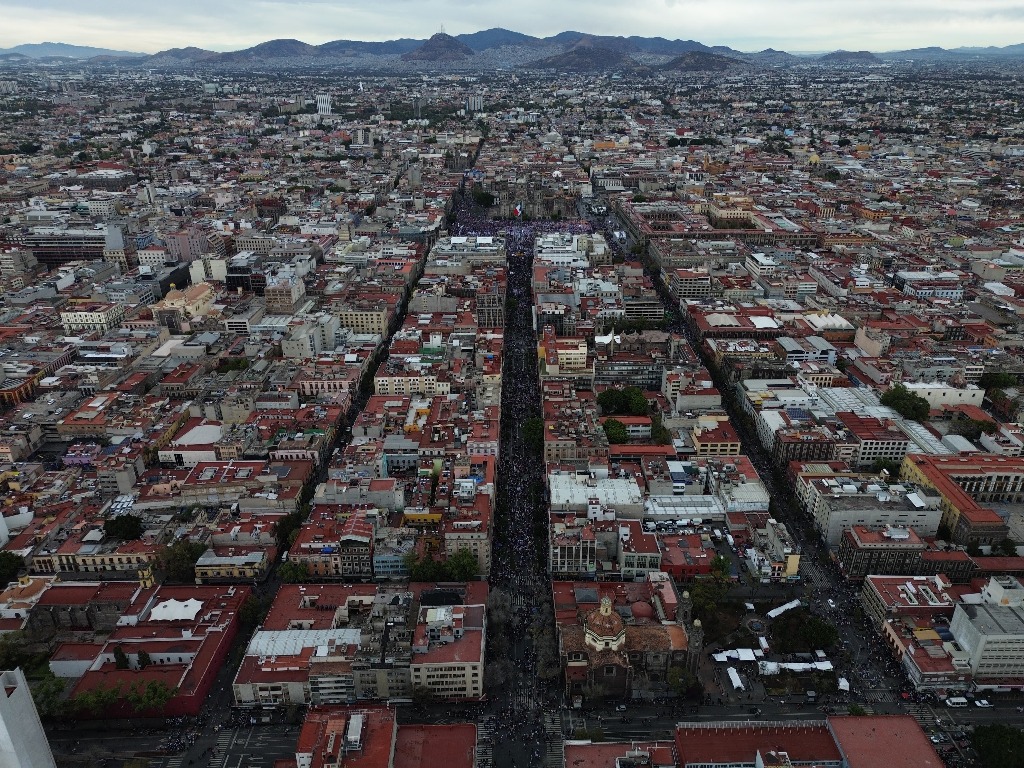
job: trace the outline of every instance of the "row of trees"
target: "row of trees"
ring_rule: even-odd
[[[464,547],[444,560],[437,560],[430,552],[418,557],[414,551],[406,555],[405,564],[409,571],[409,577],[411,581],[427,582],[438,581],[453,581],[460,582],[474,580],[479,574],[479,564],[476,555],[469,549]]]

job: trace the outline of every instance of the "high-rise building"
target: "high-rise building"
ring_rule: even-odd
[[[0,764],[6,768],[55,768],[55,762],[34,703],[29,686],[23,672],[19,669],[0,671]]]
[[[325,116],[332,114],[332,103],[330,94],[316,94],[316,103],[318,115]]]

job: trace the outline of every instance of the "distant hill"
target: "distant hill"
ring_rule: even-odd
[[[713,71],[725,71],[749,67],[748,63],[737,59],[703,51],[692,51],[676,57],[658,69],[682,72]]]
[[[872,53],[868,51],[851,51],[839,50],[822,56],[817,59],[820,63],[839,64],[873,64],[882,63],[882,60]]]
[[[455,38],[475,51],[481,51],[506,46],[517,46],[534,47],[542,44],[541,39],[502,28],[493,28],[474,33],[456,35]]]
[[[192,47],[173,48],[151,55],[55,42],[25,44],[0,50],[0,62],[12,67],[29,61],[115,63],[121,66],[242,66],[261,63],[277,66],[318,64],[331,67],[332,59],[339,67],[378,66],[377,57],[386,58],[388,68],[436,63],[501,69],[522,66],[573,71],[601,71],[618,68],[641,69],[648,66],[653,71],[722,71],[745,63],[757,66],[787,66],[791,64],[864,65],[906,60],[961,61],[968,57],[1024,57],[1024,43],[1004,46],[945,48],[935,46],[879,53],[840,50],[820,56],[805,55],[797,56],[770,48],[757,52],[741,52],[725,46],[710,46],[695,40],[613,35],[598,35],[572,30],[541,38],[500,27],[454,36],[441,33],[427,39],[404,38],[382,41],[335,40],[315,46],[296,39],[274,39],[242,50],[223,53]],[[733,63],[686,56],[697,53],[723,57]],[[655,65],[672,58],[664,69]]]
[[[721,46],[711,47],[692,40],[671,40],[660,37],[649,38],[636,36],[631,37],[592,35],[575,31],[567,31],[554,36],[542,39],[544,43],[568,46],[575,46],[582,42],[587,41],[596,46],[626,53],[647,53],[674,56],[693,51],[728,53],[740,53],[730,48]]]
[[[539,69],[547,69],[572,72],[582,72],[603,71],[617,69],[631,69],[637,66],[636,62],[621,51],[583,42],[563,53],[526,63],[524,67]]]
[[[787,64],[794,63],[798,57],[783,51],[769,48],[755,53],[745,55],[745,59],[759,63],[766,64]]]
[[[402,61],[437,62],[452,62],[464,60],[475,53],[472,48],[455,38],[444,33],[436,33],[420,47],[402,55]]]
[[[1019,44],[1013,44],[1001,47],[994,46],[982,47],[959,47],[951,50],[951,52],[978,55],[996,55],[1001,56],[1008,55],[1019,56],[1024,55],[1024,43]]]
[[[882,60],[917,60],[964,59],[964,54],[948,50],[941,47],[933,46],[921,48],[896,51],[890,51],[877,54]]]
[[[333,56],[380,55],[398,55],[412,51],[421,46],[426,41],[418,39],[404,38],[386,41],[372,41],[368,42],[348,40],[341,40],[331,41],[318,46],[319,51],[324,55]]]
[[[219,58],[222,54],[212,51],[190,46],[185,48],[174,48],[159,52],[148,58],[147,63],[158,63],[162,61],[193,62],[199,62],[215,60]]]
[[[0,49],[0,54],[6,54],[11,53],[22,54],[30,58],[59,57],[65,57],[73,59],[87,59],[98,56],[131,57],[143,57],[147,54],[135,52],[124,51],[93,47],[51,42],[23,44],[6,49]]]
[[[222,54],[220,58],[224,61],[230,61],[244,59],[258,60],[309,57],[319,55],[318,47],[293,39],[276,39],[259,44],[250,48],[235,52]]]

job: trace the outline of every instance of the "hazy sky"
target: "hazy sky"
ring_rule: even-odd
[[[382,40],[400,37],[424,38],[442,29],[452,35],[500,26],[540,37],[571,29],[591,33],[654,36],[697,40],[710,45],[728,45],[744,51],[771,47],[789,50],[869,49],[878,51],[928,46],[1001,45],[1024,42],[1024,3],[1020,0],[500,0],[259,0],[18,0],[3,0],[0,12],[0,48],[24,43],[51,41],[146,52],[191,45],[217,50],[236,50],[273,38],[295,38],[314,44],[336,39]]]

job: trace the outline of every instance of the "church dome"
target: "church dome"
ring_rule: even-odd
[[[625,625],[621,617],[613,610],[611,600],[607,597],[603,597],[599,608],[593,611],[585,619],[585,641],[590,645],[598,649],[609,649],[617,650],[625,640]]]
[[[632,603],[631,608],[631,612],[634,619],[654,619],[654,610],[650,604],[642,601]]]

